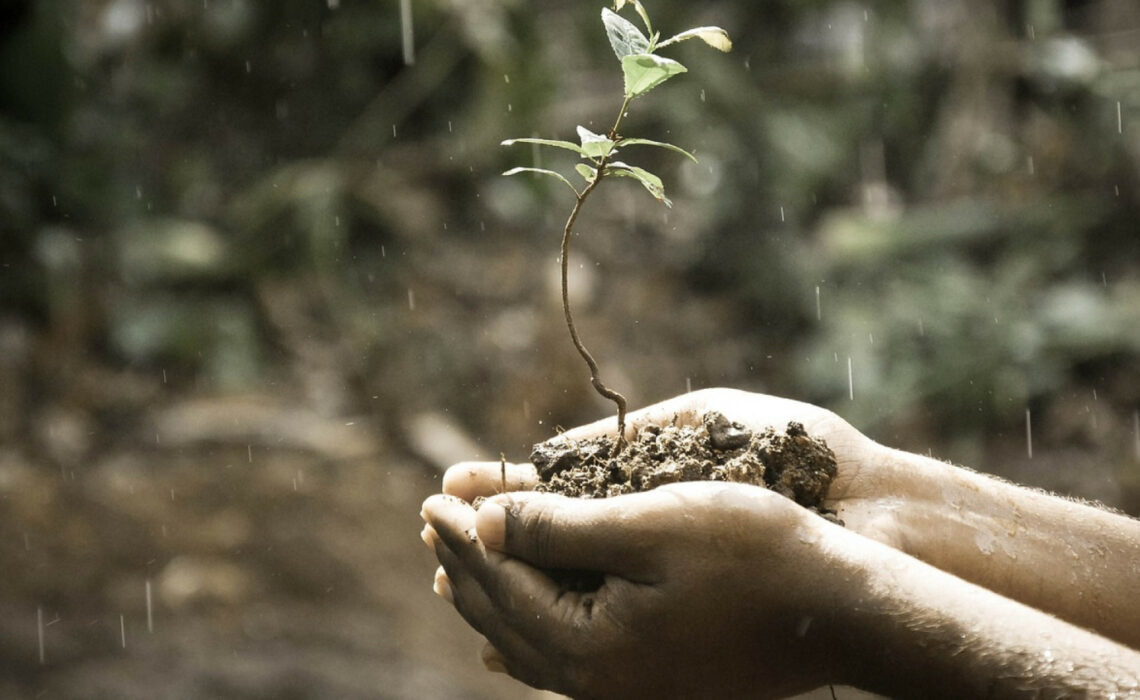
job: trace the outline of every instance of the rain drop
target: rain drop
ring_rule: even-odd
[[[1033,458],[1032,436],[1031,413],[1029,409],[1026,409],[1025,416],[1027,447],[1027,454],[1029,459]]]
[[[1140,410],[1135,410],[1133,413],[1134,441],[1134,451],[1136,459],[1140,462]]]
[[[120,614],[120,630],[121,648],[126,649],[125,620],[124,615]]]
[[[413,289],[409,288],[407,291],[407,295],[409,310],[415,311],[415,297]]]
[[[38,647],[38,656],[39,662],[42,666],[46,663],[45,644],[45,638],[42,606],[37,606],[37,625]]]
[[[145,596],[147,619],[147,629],[149,633],[153,633],[153,613],[152,588],[150,579],[148,578],[145,582]]]
[[[404,64],[409,66],[415,64],[414,36],[412,10],[411,0],[400,0],[400,11],[401,33],[403,52],[403,58]]]
[[[848,389],[849,387],[849,400],[854,400],[853,383],[853,375],[852,360],[849,355],[847,359]]]

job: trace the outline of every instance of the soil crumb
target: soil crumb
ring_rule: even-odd
[[[766,487],[835,522],[839,522],[833,513],[822,507],[823,500],[837,469],[835,455],[824,441],[810,436],[799,422],[790,422],[781,434],[770,428],[755,432],[715,411],[704,415],[700,426],[648,426],[640,430],[620,454],[613,458],[615,439],[598,437],[580,441],[555,440],[536,445],[530,457],[541,479],[535,490],[585,498],[601,498],[648,490],[669,483],[707,480],[746,483]]]

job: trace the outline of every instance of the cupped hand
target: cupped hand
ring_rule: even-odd
[[[771,491],[747,485],[705,482],[667,485],[649,492],[593,501],[530,492],[495,496],[476,511],[462,499],[446,495],[433,496],[424,503],[425,535],[446,572],[437,578],[437,592],[451,600],[463,617],[492,642],[494,662],[525,683],[582,698],[780,697],[831,681],[831,621],[845,604],[845,577],[829,552],[833,536],[847,533]],[[570,591],[549,573],[562,570],[600,572],[599,588],[584,592]]]
[[[714,388],[687,393],[631,413],[627,418],[627,439],[647,425],[679,425],[700,426],[705,412],[716,411],[754,431],[770,427],[781,432],[790,421],[800,422],[810,435],[824,440],[836,455],[838,470],[825,499],[824,506],[835,511],[851,530],[898,548],[902,547],[895,523],[897,485],[891,482],[898,477],[884,467],[886,449],[865,436],[833,412],[811,404],[774,396],[726,388]],[[469,462],[455,465],[448,470],[443,479],[443,492],[470,502],[479,497],[489,497],[500,492],[531,490],[539,479],[531,464],[510,464]],[[612,417],[564,432],[550,441],[582,439],[616,432],[616,420]]]

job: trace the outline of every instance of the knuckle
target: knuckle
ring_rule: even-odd
[[[557,555],[556,546],[557,539],[555,534],[557,529],[557,518],[553,509],[542,507],[534,507],[524,510],[524,529],[529,551],[537,559],[541,561],[553,558]]]

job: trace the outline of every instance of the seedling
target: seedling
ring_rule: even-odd
[[[508,176],[523,173],[536,173],[553,177],[566,185],[574,194],[575,200],[562,232],[561,251],[561,297],[566,324],[574,346],[589,368],[593,389],[616,405],[618,426],[617,451],[622,451],[624,441],[627,399],[602,381],[597,362],[580,339],[571,310],[568,291],[569,251],[573,229],[586,201],[604,179],[618,177],[635,179],[654,197],[668,207],[673,205],[666,196],[662,180],[650,171],[614,159],[619,150],[634,146],[647,146],[669,149],[697,162],[691,153],[673,144],[642,138],[627,137],[619,133],[630,103],[671,78],[688,71],[680,62],[656,54],[659,50],[695,37],[721,51],[731,51],[731,41],[723,28],[707,26],[689,29],[662,41],[659,33],[654,30],[647,12],[639,0],[615,0],[614,9],[602,8],[601,17],[609,42],[621,65],[624,81],[623,98],[613,125],[606,134],[597,134],[582,126],[577,127],[579,142],[534,138],[509,139],[501,143],[506,146],[522,143],[565,149],[577,153],[583,161],[574,167],[584,182],[580,189],[568,178],[554,170],[532,167],[517,167],[504,172]],[[645,32],[617,13],[630,5],[644,23]]]

